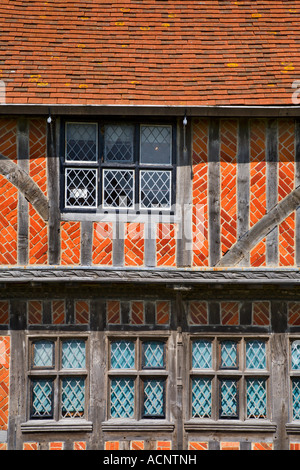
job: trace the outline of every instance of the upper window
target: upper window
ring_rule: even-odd
[[[165,210],[170,211],[174,200],[175,171],[174,166],[174,126],[167,124],[142,124],[120,123],[66,122],[64,129],[64,154],[62,160],[63,168],[64,208],[69,210],[116,209],[139,210]]]

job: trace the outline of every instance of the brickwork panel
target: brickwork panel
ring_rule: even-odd
[[[268,302],[253,302],[252,309],[252,323],[253,325],[262,326],[268,326],[270,323],[270,303]]]
[[[208,306],[206,302],[202,301],[191,301],[189,304],[189,317],[188,315],[190,325],[207,325],[208,323]]]
[[[110,300],[112,301],[107,301],[106,305],[107,315],[107,320],[108,324],[121,324],[121,317],[120,302],[118,301]]]
[[[188,445],[188,450],[208,450],[208,442],[192,441],[190,441]]]
[[[42,301],[34,300],[30,300],[32,301],[28,301],[27,308],[27,312],[28,324],[41,324],[42,322],[43,305]]]
[[[144,236],[144,224],[138,223],[126,223],[125,226],[125,236],[124,245],[125,255],[124,253],[125,266],[143,266],[144,262],[144,243],[145,245]]]
[[[170,317],[171,313],[170,308],[170,302],[166,301],[157,301],[156,304],[156,324],[159,325],[169,324],[170,322]]]
[[[266,266],[266,240],[265,238],[259,242],[250,252],[250,263],[251,267],[262,267]]]
[[[252,443],[252,450],[273,450],[273,444],[271,443],[260,442],[256,443]]]
[[[81,242],[81,226],[80,222],[61,222],[61,265],[76,265],[80,264]]]
[[[29,151],[30,159],[29,172],[30,176],[40,188],[45,195],[47,195],[47,159],[46,136],[47,131],[45,119],[32,119],[29,123]]]
[[[4,176],[0,175],[0,264],[5,265],[13,265],[17,264],[17,246],[18,212],[18,191]]]
[[[279,266],[293,266],[295,263],[295,212],[294,212],[282,222],[279,226]]]
[[[130,322],[132,324],[138,325],[141,325],[145,323],[144,312],[144,302],[142,301],[134,301],[132,302],[131,303]]]
[[[156,444],[156,450],[160,450],[164,451],[167,450],[171,450],[172,448],[172,446],[171,441],[157,441]]]
[[[10,336],[0,336],[0,431],[7,431],[8,427],[9,409],[9,380],[10,358]]]
[[[36,442],[24,442],[23,445],[23,450],[39,450],[39,444]]]
[[[239,303],[237,302],[221,302],[221,324],[224,325],[238,325],[239,323]]]
[[[94,224],[93,231],[92,263],[95,265],[104,265],[108,266],[112,265],[113,243],[113,230],[112,223],[99,222]]]
[[[157,226],[157,231],[156,248],[157,252],[156,254],[157,266],[168,266],[172,267],[176,266],[176,251],[175,224],[159,223]]]
[[[48,226],[30,203],[29,205],[29,264],[35,264],[44,265],[48,263]]]
[[[10,312],[9,302],[7,301],[0,301],[0,325],[8,325],[9,323],[9,310]]]
[[[193,247],[193,266],[208,266],[209,262],[208,229],[208,167],[207,163],[208,151],[208,120],[195,120],[193,128],[193,180],[192,184],[193,204],[192,225]]]
[[[55,300],[53,301],[52,302],[52,320],[53,324],[62,324],[66,323],[66,319],[65,302],[64,300]]]
[[[88,301],[80,300],[79,300],[75,302],[75,323],[78,324],[87,324],[89,323],[90,315],[90,305]]]
[[[74,450],[86,450],[86,442],[84,441],[77,441],[75,442],[74,442],[73,446]]]
[[[288,305],[288,325],[293,326],[299,326],[300,324],[300,302],[289,302]]]
[[[133,450],[144,450],[144,441],[131,441],[130,445],[130,449]]]
[[[220,206],[221,228],[221,250],[224,255],[227,252],[237,240],[237,148],[238,150],[237,141],[238,122],[235,120],[227,120],[221,122],[220,149],[220,161],[221,183]]]
[[[250,122],[250,129],[249,133],[250,139],[250,189],[251,187],[250,196],[250,227],[251,227],[266,214],[266,121],[261,119],[255,119]]]
[[[240,450],[240,443],[238,442],[221,442],[220,446],[220,450],[227,450],[231,451]]]

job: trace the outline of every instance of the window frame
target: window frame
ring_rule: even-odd
[[[131,420],[138,421],[149,420],[153,421],[158,420],[168,420],[169,413],[168,400],[170,373],[168,346],[169,337],[165,334],[159,335],[152,333],[148,335],[144,331],[143,333],[126,335],[125,341],[133,341],[135,345],[135,359],[134,368],[120,369],[122,368],[111,368],[111,344],[116,341],[120,341],[124,340],[124,335],[118,335],[114,333],[107,335],[106,340],[107,344],[106,348],[107,360],[106,376],[107,394],[106,421],[125,421]],[[130,378],[134,380],[134,409],[132,417],[114,417],[111,413],[111,382],[113,378]],[[164,381],[163,402],[163,414],[153,416],[144,414],[144,387],[145,381],[151,379],[160,379]],[[164,343],[164,349],[163,356],[165,368],[145,368],[143,360],[144,343],[152,341]]]
[[[131,119],[127,121],[124,119],[107,117],[82,119],[70,118],[61,119],[60,136],[60,208],[62,213],[69,214],[73,213],[80,214],[92,213],[107,214],[123,213],[136,214],[160,214],[175,215],[174,209],[176,201],[176,171],[177,149],[176,145],[177,135],[177,127],[176,122],[173,118],[168,119],[160,118],[155,119],[149,118]],[[169,126],[171,129],[171,159],[170,164],[157,164],[141,163],[140,158],[141,140],[140,136],[141,127],[144,126]],[[97,129],[97,158],[96,162],[70,161],[66,159],[67,137],[66,127],[68,123],[75,124],[95,124]],[[79,207],[66,205],[66,193],[67,189],[66,174],[66,168],[73,169],[94,169],[97,175],[96,196],[96,205],[93,207]],[[166,208],[144,208],[141,206],[140,189],[140,179],[143,170],[148,171],[167,171],[171,173],[170,190],[170,207]],[[104,162],[104,139],[103,130],[105,125],[115,125],[130,125],[134,126],[133,150],[133,162]],[[133,207],[113,207],[104,205],[104,170],[116,170],[126,169],[134,171]]]
[[[27,416],[30,421],[38,422],[42,423],[49,420],[54,422],[67,421],[71,424],[75,420],[86,421],[88,417],[89,387],[89,347],[88,349],[89,340],[87,335],[79,334],[75,334],[31,335],[27,337],[28,352],[27,363],[27,371],[26,375],[28,399],[27,400]],[[84,411],[82,416],[70,417],[62,415],[62,386],[64,378],[82,378],[84,381]],[[33,412],[33,398],[32,387],[34,380],[41,380],[44,379],[53,380],[52,399],[52,416],[35,416]],[[81,340],[85,342],[85,368],[62,368],[62,343],[66,340]],[[34,367],[33,363],[34,351],[34,344],[40,341],[50,341],[54,343],[54,359],[52,367],[46,367],[38,366]]]
[[[232,421],[241,422],[262,422],[270,421],[271,417],[270,382],[271,378],[270,361],[269,353],[270,349],[270,338],[266,335],[237,334],[233,333],[215,334],[196,334],[189,335],[188,341],[188,348],[189,368],[187,376],[188,378],[189,402],[187,419],[197,422],[228,422]],[[265,379],[266,403],[266,416],[262,418],[247,417],[247,380],[252,379]],[[211,413],[210,417],[201,417],[193,416],[193,399],[192,395],[193,379],[198,378],[211,379]],[[228,379],[236,380],[237,386],[237,412],[236,416],[228,417],[222,416],[221,409],[221,381]],[[253,340],[264,341],[266,346],[266,369],[250,369],[246,367],[246,342]],[[193,342],[202,339],[208,340],[212,342],[212,364],[211,368],[203,368],[201,369],[193,368],[192,357]],[[229,340],[236,341],[239,353],[238,362],[238,368],[221,368],[221,358],[220,354],[221,342]]]

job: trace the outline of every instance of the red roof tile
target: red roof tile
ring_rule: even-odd
[[[46,1],[30,0],[0,0],[0,80],[4,80],[6,91],[6,103],[35,104],[107,104],[199,106],[242,105],[292,105],[293,82],[300,79],[300,0],[253,0],[249,1],[217,0],[196,1],[184,0],[115,0],[102,2],[98,0],[50,0]]]

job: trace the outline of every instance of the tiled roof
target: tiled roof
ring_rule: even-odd
[[[293,83],[300,78],[300,0],[207,0],[203,1],[177,0],[84,0],[50,0],[46,1],[30,0],[0,0],[0,79],[5,83],[6,103],[33,104],[84,104],[205,106],[236,105],[292,105]]]

